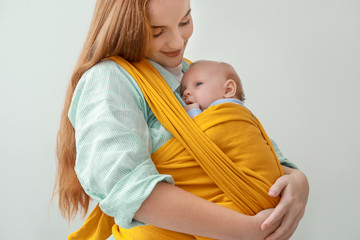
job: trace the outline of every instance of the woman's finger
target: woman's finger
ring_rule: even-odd
[[[268,229],[277,222],[284,218],[286,211],[285,212],[286,208],[287,207],[283,207],[283,206],[279,204],[274,210],[266,219],[262,224],[261,227],[262,230],[266,230]]]
[[[288,179],[289,178],[285,175],[276,180],[274,184],[273,184],[269,190],[268,195],[272,197],[276,197],[280,195],[280,194],[289,183]]]
[[[278,219],[282,219],[281,225],[271,234],[267,236],[266,240],[288,240],[292,236],[296,229],[300,221],[304,214],[308,195],[308,183],[305,175],[299,171],[285,168],[288,173],[288,175],[283,176],[278,179],[269,190],[269,196],[281,196],[279,204],[263,223],[260,229],[267,229],[273,225]]]
[[[294,219],[288,215],[286,215],[283,220],[281,226],[278,228],[271,234],[264,239],[267,240],[288,240],[292,236],[296,229],[300,219],[296,218]]]
[[[286,240],[290,238],[292,236],[296,229],[303,215],[304,210],[303,212],[302,209],[304,208],[298,207],[292,200],[291,202],[291,198],[287,199],[283,198],[283,201],[281,206],[282,208],[283,218],[280,226],[271,234],[265,239],[268,240]],[[270,225],[274,220],[271,219],[273,216],[270,215],[264,222],[266,225],[266,221],[270,218]],[[272,213],[273,213],[277,210],[276,207]],[[276,220],[276,217],[272,218]],[[281,204],[279,203],[278,207]],[[279,213],[274,213],[277,214]]]
[[[268,216],[261,226],[261,229],[264,230],[268,229],[270,227],[278,221],[284,218],[284,217],[286,213],[291,207],[287,197],[285,196],[281,198],[279,203],[275,208],[273,212]],[[281,195],[276,191],[280,191],[282,196],[285,191],[286,191],[286,187],[288,183],[286,178],[282,179],[278,179],[274,184],[273,187],[274,187],[273,191],[275,192],[275,196]],[[270,189],[269,194],[269,196],[271,191]]]

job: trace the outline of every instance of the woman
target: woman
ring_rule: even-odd
[[[165,174],[159,174],[151,159],[151,155],[173,136],[163,127],[154,115],[134,79],[119,65],[112,61],[104,59],[113,56],[120,56],[130,62],[137,62],[146,57],[166,80],[177,98],[181,101],[178,91],[179,81],[189,65],[183,60],[184,50],[193,30],[189,0],[98,0],[88,36],[73,75],[68,89],[58,137],[57,153],[58,159],[58,182],[60,211],[70,219],[80,210],[87,212],[90,198],[98,202],[102,211],[115,218],[115,222],[121,227],[128,228],[148,224],[179,232],[219,239],[265,239],[287,239],[293,234],[304,212],[308,194],[308,185],[306,177],[299,171],[285,166],[287,162],[283,163],[284,176],[279,178],[269,191],[271,197],[281,196],[280,204],[273,210],[265,210],[254,216],[247,216],[205,200],[172,185],[172,177]],[[222,225],[217,224],[220,218]]]

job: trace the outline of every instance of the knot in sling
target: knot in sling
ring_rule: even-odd
[[[151,156],[160,174],[169,174],[173,176],[176,185],[194,194],[247,215],[254,215],[264,209],[274,207],[278,204],[279,198],[270,198],[267,193],[272,184],[283,174],[281,166],[277,158],[269,138],[257,118],[243,106],[227,103],[211,107],[193,119],[191,119],[176,98],[166,81],[147,59],[134,63],[130,63],[120,57],[116,56],[109,58],[122,66],[136,81],[140,87],[146,100],[157,119],[174,136]],[[97,206],[89,216],[82,228],[70,235],[68,239],[105,239],[112,234],[117,239],[135,239],[206,239],[201,237],[178,233],[148,225],[125,230],[115,224],[113,218],[108,216]]]

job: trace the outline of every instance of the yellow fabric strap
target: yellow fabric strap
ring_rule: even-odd
[[[247,108],[233,103],[224,103],[210,107],[193,119],[205,134],[235,163],[236,167],[241,169],[250,181],[264,190],[260,192],[255,189],[251,189],[251,198],[244,196],[242,191],[238,193],[242,200],[244,205],[252,209],[256,213],[256,209],[263,209],[275,207],[279,199],[273,199],[266,194],[272,185],[282,174],[281,166],[275,154],[272,150],[269,140],[259,121],[252,114]],[[238,205],[234,206],[233,202],[226,196],[222,197],[224,194],[182,145],[178,142],[176,138],[172,138],[156,151],[151,156],[159,173],[173,176],[176,186],[177,186],[200,197],[232,209],[239,212],[249,214],[248,208]],[[263,201],[264,196],[265,197],[275,201]]]
[[[81,228],[77,231],[73,233],[68,236],[68,240],[102,240],[106,239],[111,236],[112,233],[111,230],[115,223],[113,217],[110,217],[102,212],[99,206],[100,205],[97,205],[87,218],[85,222]]]
[[[253,206],[257,209],[253,209],[244,203],[244,198],[250,202],[255,201],[274,204],[276,200],[267,197],[267,192],[255,182],[251,181],[246,174],[247,168],[239,168],[232,160],[228,158],[216,144],[208,138],[195,122],[191,119],[178,101],[167,83],[160,73],[156,70],[150,62],[145,59],[139,62],[134,63],[130,63],[118,56],[114,56],[109,58],[122,66],[136,81],[140,87],[143,93],[145,98],[156,117],[160,122],[186,149],[194,158],[206,173],[227,196],[232,200],[234,204],[240,206],[244,209],[246,214],[253,215],[262,209],[259,207]],[[254,190],[261,193],[262,199],[255,200],[252,194]]]

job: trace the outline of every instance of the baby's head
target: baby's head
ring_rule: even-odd
[[[186,104],[199,103],[201,111],[202,110],[206,109],[210,104],[216,100],[224,98],[236,98],[242,101],[245,99],[243,90],[240,79],[232,66],[226,63],[220,62],[201,60],[191,64],[190,68],[186,72],[182,80],[180,89],[182,98]]]

